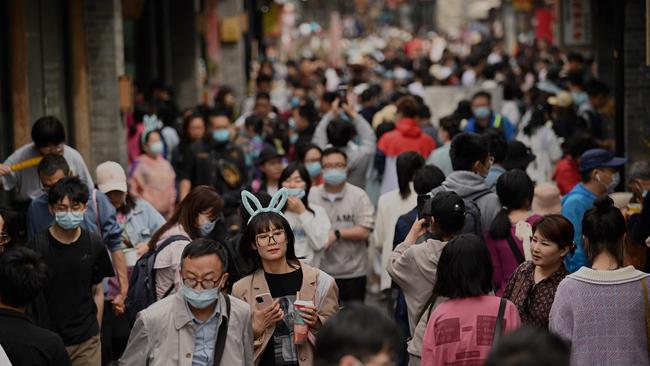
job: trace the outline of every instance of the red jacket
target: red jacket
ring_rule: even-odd
[[[426,159],[435,148],[436,144],[433,138],[423,132],[415,119],[405,118],[399,122],[394,130],[384,134],[379,140],[377,146],[388,157],[394,157],[399,155],[404,152],[410,151],[414,151],[419,153]]]
[[[557,162],[555,172],[553,176],[553,180],[555,180],[558,188],[563,196],[564,195],[571,191],[581,180],[579,169],[578,161],[570,157],[566,157]]]

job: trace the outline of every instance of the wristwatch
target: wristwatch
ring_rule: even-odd
[[[341,239],[341,234],[339,230],[337,228],[334,232],[336,239],[339,240]]]

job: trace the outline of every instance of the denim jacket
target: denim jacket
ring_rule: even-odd
[[[143,199],[136,199],[135,207],[128,213],[126,225],[124,226],[124,230],[129,241],[134,245],[143,242],[148,242],[155,232],[165,223],[165,219],[163,217],[150,203]]]
[[[99,212],[99,220],[96,219],[95,206],[93,202],[93,192],[90,192],[90,196],[87,204],[87,209],[84,215],[84,220],[81,225],[82,228],[96,234],[100,235],[100,232],[97,227],[98,220],[101,226],[101,235],[105,246],[112,252],[120,249],[122,230],[116,220],[116,210],[106,195],[98,190],[92,190],[96,193],[97,209]],[[28,210],[27,225],[27,230],[28,240],[30,240],[39,233],[49,228],[55,222],[54,217],[50,212],[48,206],[48,193],[44,193],[31,202]]]

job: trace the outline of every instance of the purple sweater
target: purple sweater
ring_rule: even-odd
[[[646,279],[649,275],[629,266],[618,270],[606,271],[594,270],[584,267],[567,277],[559,284],[549,318],[549,329],[571,342],[571,365],[650,365],[648,355],[643,290],[641,280],[650,281]]]
[[[485,236],[487,246],[490,253],[493,266],[493,281],[495,288],[495,294],[502,297],[508,281],[520,264],[517,260],[509,244],[507,239],[493,239],[488,232]],[[516,223],[512,224],[510,234],[513,238],[521,254],[523,255],[523,242],[515,236],[516,230]],[[525,221],[532,225],[542,217],[534,214]]]

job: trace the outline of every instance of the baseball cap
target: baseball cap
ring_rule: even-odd
[[[506,170],[519,169],[525,170],[527,167],[536,157],[528,147],[520,141],[513,140],[508,142],[507,153],[506,159],[503,161],[502,165]]]
[[[440,191],[424,204],[423,211],[424,213],[433,217],[438,222],[448,222],[463,219],[465,214],[465,205],[462,198],[456,193],[452,191]],[[446,227],[450,225],[442,225]]]
[[[272,147],[274,146],[266,145],[261,151],[259,155],[257,161],[259,165],[263,164],[268,161],[277,158],[282,158],[283,156],[277,152],[276,148]]]
[[[579,159],[579,168],[580,172],[586,172],[598,168],[607,167],[611,167],[615,168],[623,166],[627,162],[627,158],[617,157],[611,152],[605,149],[599,148],[586,150]]]
[[[112,161],[107,161],[97,166],[96,171],[97,181],[97,185],[100,191],[104,193],[114,191],[127,192],[127,179],[124,171],[121,165]]]

